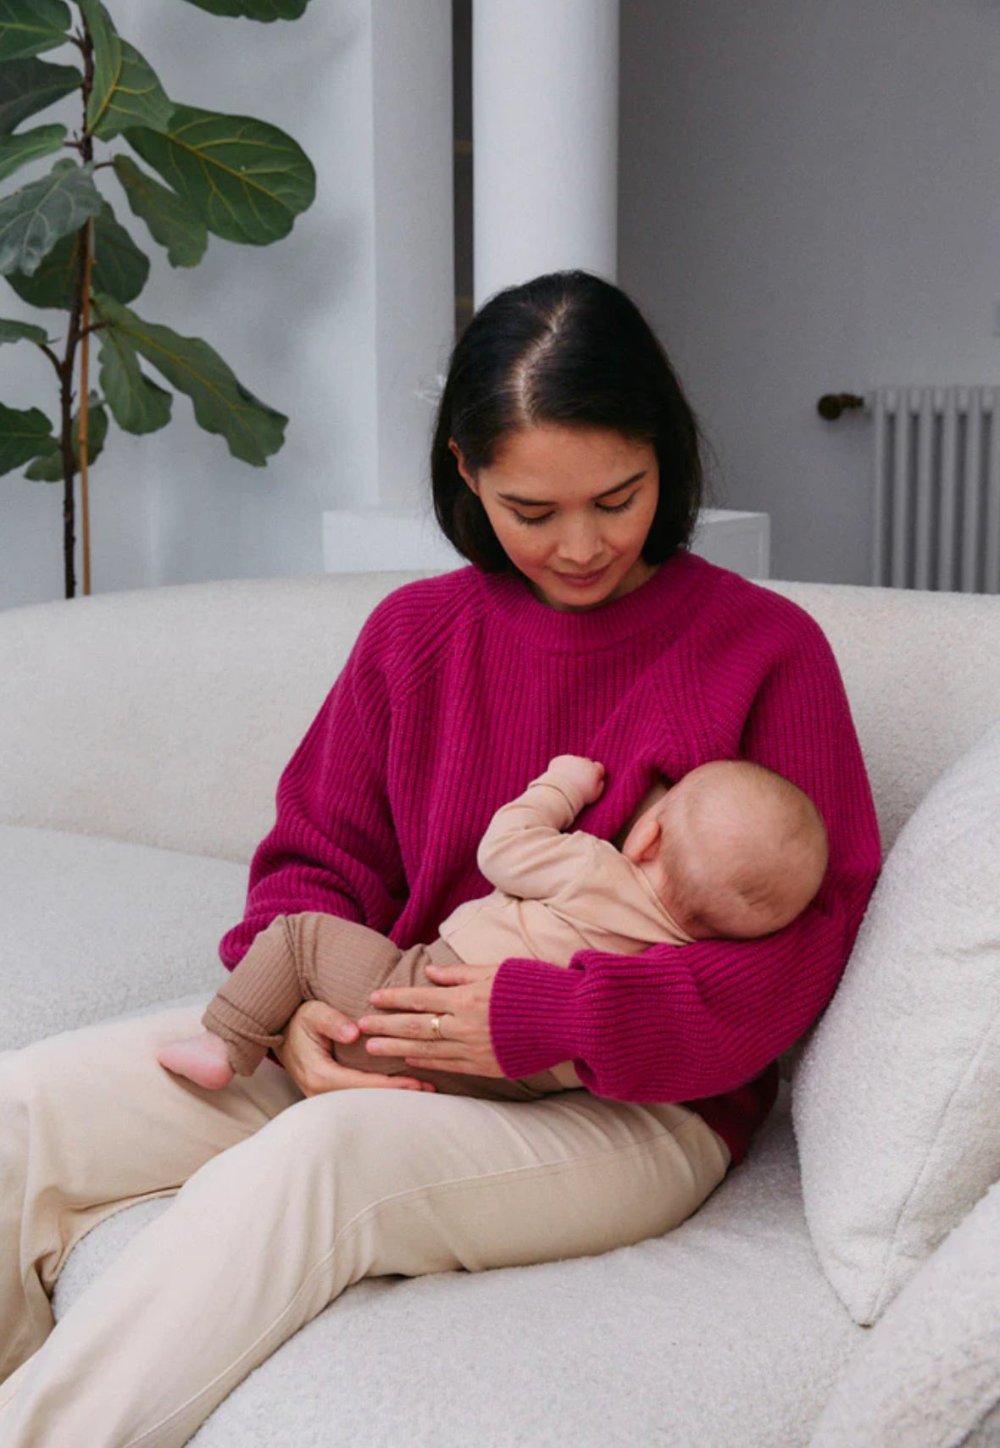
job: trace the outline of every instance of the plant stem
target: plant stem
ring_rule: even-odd
[[[62,420],[60,442],[63,464],[64,491],[63,506],[63,543],[65,586],[65,597],[70,600],[75,594],[74,554],[75,550],[74,525],[74,492],[73,487],[75,467],[72,444],[72,362],[67,343],[68,358],[60,365],[60,403]]]
[[[57,376],[61,377],[62,365],[52,348],[46,344],[40,344],[36,343],[40,351],[47,356],[56,370]]]
[[[63,534],[65,593],[67,599],[76,596],[75,564],[75,479],[77,464],[72,435],[73,413],[73,381],[77,347],[80,342],[85,310],[89,313],[89,298],[92,246],[92,227],[89,221],[77,234],[77,262],[74,291],[64,356],[59,368],[60,379],[61,426],[60,447],[63,463],[64,496],[63,503]],[[82,92],[84,114],[80,145],[81,160],[85,164],[93,160],[93,144],[86,128],[86,110],[94,79],[93,42],[84,22],[82,36],[76,41],[84,57],[84,74]],[[89,592],[89,531],[88,498],[82,499],[85,548],[85,589]],[[86,428],[87,395],[85,390],[81,402],[81,430]]]
[[[81,326],[81,368],[78,445],[80,471],[83,556],[83,594],[89,597],[91,589],[88,447],[89,425],[89,363],[91,280],[93,256],[93,218],[85,226],[86,235]]]

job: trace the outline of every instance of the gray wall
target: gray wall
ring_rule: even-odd
[[[869,568],[870,425],[855,415],[827,425],[814,412],[820,394],[890,383],[992,383],[1000,381],[1000,339],[995,335],[1000,284],[1000,7],[991,0],[753,0],[622,0],[619,276],[656,324],[706,425],[717,456],[718,502],[770,512],[775,577],[866,582]]]

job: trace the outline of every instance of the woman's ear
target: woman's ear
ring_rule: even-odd
[[[650,813],[646,813],[636,822],[622,846],[622,854],[632,863],[637,865],[643,861],[654,857],[659,847],[661,834],[661,825],[659,819]]]
[[[467,466],[463,453],[454,439],[449,439],[448,446],[455,458],[458,470],[461,476],[473,493],[478,496],[478,489],[475,478]]]

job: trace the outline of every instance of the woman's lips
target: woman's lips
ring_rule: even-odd
[[[572,587],[586,588],[591,586],[604,576],[609,565],[603,568],[586,574],[579,574],[559,573],[558,577],[565,583]]]

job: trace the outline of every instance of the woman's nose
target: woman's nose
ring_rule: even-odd
[[[581,573],[585,572],[588,566],[596,563],[600,556],[601,546],[598,530],[589,521],[574,525],[569,523],[560,541],[560,555],[565,562],[579,569]]]

